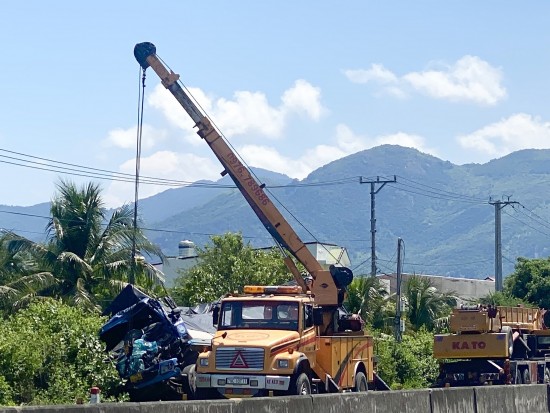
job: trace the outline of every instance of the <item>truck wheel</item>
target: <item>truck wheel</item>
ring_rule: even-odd
[[[291,381],[289,389],[289,394],[294,395],[307,395],[311,394],[311,386],[310,381],[308,377],[305,373],[300,373],[297,377],[295,381],[293,380]]]
[[[221,394],[214,388],[197,388],[195,392],[195,399],[198,400],[206,400],[219,399],[223,398]]]
[[[357,372],[356,376],[355,376],[353,392],[364,392],[368,391],[368,383],[365,374],[362,372]]]
[[[192,364],[185,367],[182,372],[183,378],[183,389],[186,394],[189,400],[194,400],[196,397],[196,381],[195,366],[196,365]]]
[[[510,357],[512,357],[514,347],[514,343],[513,334],[511,327],[507,326],[503,326],[501,330],[502,333],[506,333],[507,337],[506,338],[508,346],[509,356]]]
[[[547,367],[545,367],[544,372],[544,376],[543,383],[550,383],[550,369]]]
[[[515,368],[511,370],[511,384],[521,384],[522,382],[522,378],[520,369],[516,366],[515,367]]]
[[[529,370],[528,366],[527,368],[522,371],[522,383],[525,384],[530,384],[531,382]]]

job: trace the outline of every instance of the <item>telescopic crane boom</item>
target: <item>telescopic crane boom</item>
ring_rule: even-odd
[[[193,102],[178,82],[179,75],[168,69],[156,55],[156,47],[151,43],[145,42],[135,45],[134,52],[136,59],[145,71],[150,66],[160,78],[164,86],[169,90],[195,123],[198,135],[206,141],[224,168],[222,175],[229,174],[232,179],[264,226],[276,241],[293,255],[304,267],[314,280],[311,288],[316,304],[322,306],[338,306],[342,304],[345,287],[351,282],[353,275],[350,270],[344,267],[336,267],[332,266],[330,270],[325,270],[319,263],[272,202],[264,190],[264,185],[257,182],[248,169],[240,160],[221,135],[213,126],[208,117]],[[292,273],[296,281],[302,287],[304,294],[308,290],[303,278],[290,256],[286,256],[285,263]]]

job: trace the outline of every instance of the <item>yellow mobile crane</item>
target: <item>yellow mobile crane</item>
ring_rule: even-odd
[[[156,47],[151,43],[138,43],[134,49],[134,55],[143,69],[152,68],[194,122],[199,136],[204,139],[224,167],[222,175],[228,174],[267,230],[280,246],[302,264],[311,277],[311,285],[307,285],[291,256],[283,258],[298,285],[291,286],[246,286],[242,294],[229,294],[224,297],[214,317],[214,323],[218,328],[209,349],[199,354],[196,366],[196,398],[239,397],[278,394],[307,394],[315,392],[365,391],[370,388],[388,388],[376,375],[372,337],[364,333],[362,322],[358,316],[349,314],[342,308],[346,287],[352,282],[353,274],[348,268],[332,266],[328,269],[323,268],[269,198],[264,189],[234,152],[206,115],[201,111],[178,82],[179,76],[167,68],[156,55]]]
[[[434,357],[440,360],[440,373],[433,387],[446,387],[497,384],[517,384],[550,383],[550,312],[536,308],[497,306],[467,306],[453,310],[450,320],[450,334],[435,334],[433,351]]]

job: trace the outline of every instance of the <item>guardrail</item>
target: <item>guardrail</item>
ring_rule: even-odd
[[[198,401],[127,403],[109,403],[78,405],[13,407],[0,407],[0,413],[149,413],[285,413],[289,412],[308,413],[345,413],[349,412],[408,413],[550,413],[549,398],[549,386],[542,385],[514,385],[399,391],[331,394],[304,396]]]

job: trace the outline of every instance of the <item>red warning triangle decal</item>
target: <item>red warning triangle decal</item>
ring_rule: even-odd
[[[233,359],[230,365],[230,368],[249,368],[249,367],[240,351],[239,350]]]

